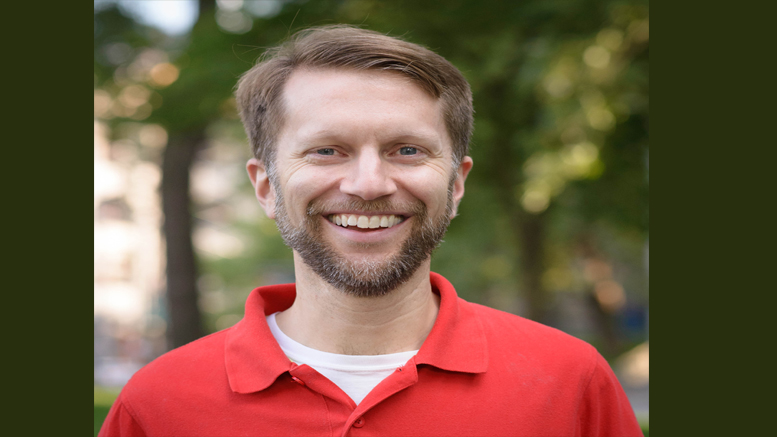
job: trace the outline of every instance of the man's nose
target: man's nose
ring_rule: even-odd
[[[392,194],[398,190],[391,174],[390,164],[381,159],[378,153],[372,152],[363,152],[348,166],[347,173],[340,185],[340,189],[343,193],[357,196],[365,200],[372,200]]]

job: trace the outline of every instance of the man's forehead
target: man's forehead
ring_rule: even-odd
[[[440,100],[425,90],[415,81],[406,75],[393,71],[369,69],[337,68],[312,68],[306,67],[293,71],[282,88],[282,96],[284,107],[292,111],[295,105],[311,103],[311,99],[318,99],[315,103],[320,104],[347,99],[361,98],[366,100],[371,98],[376,99],[380,97],[380,91],[389,91],[401,92],[406,99],[437,107],[438,112],[441,105]],[[349,92],[356,88],[364,91],[361,95]]]
[[[381,135],[393,138],[434,142],[442,139],[444,143],[451,144],[444,121],[440,101],[415,84],[413,80],[399,73],[376,70],[361,70],[337,68],[321,69],[303,69],[293,72],[284,88],[283,96],[285,119],[294,126],[295,136],[311,140],[333,138],[343,134],[343,126],[349,127],[361,120],[372,125],[379,119],[386,122],[380,124]]]

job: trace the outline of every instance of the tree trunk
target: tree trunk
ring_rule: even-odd
[[[547,295],[541,280],[545,266],[545,230],[548,213],[530,214],[523,209],[515,190],[524,182],[523,165],[526,160],[526,153],[521,146],[513,146],[513,140],[519,133],[518,126],[535,126],[538,109],[538,105],[535,99],[523,99],[521,106],[514,106],[514,100],[510,96],[509,78],[514,76],[507,74],[505,80],[492,83],[484,92],[492,103],[493,113],[484,114],[493,121],[495,133],[492,139],[498,146],[490,147],[491,154],[486,164],[490,169],[488,177],[495,193],[506,214],[512,230],[511,238],[520,252],[519,258],[516,262],[513,274],[517,282],[521,284],[521,294],[525,299],[527,310],[526,317],[539,322],[546,322],[547,308]]]
[[[216,0],[200,0],[198,4],[199,17],[201,18],[203,16],[207,13],[211,13],[211,11],[215,10],[216,4]]]
[[[544,261],[545,223],[546,212],[538,214],[532,214],[524,213],[520,223],[521,259],[520,259],[523,287],[528,306],[527,318],[542,323],[547,323],[546,314],[548,309],[547,294],[542,283],[542,276],[545,269]]]
[[[190,171],[197,152],[205,140],[204,129],[198,128],[195,132],[173,136],[164,151],[162,169],[162,199],[164,218],[164,229],[166,245],[166,260],[167,286],[166,295],[168,318],[167,336],[169,349],[179,347],[203,336],[204,332],[201,321],[201,316],[198,306],[197,269],[192,240],[192,219],[190,205]]]

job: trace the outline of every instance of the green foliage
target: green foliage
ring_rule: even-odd
[[[96,437],[103,423],[106,418],[113,403],[119,394],[115,391],[97,387],[94,387],[94,435]]]
[[[111,406],[106,406],[94,404],[94,436],[97,437],[98,434],[103,423],[107,417]]]
[[[115,400],[118,396],[119,392],[116,390],[108,389],[94,386],[94,405],[100,405],[110,407]]]

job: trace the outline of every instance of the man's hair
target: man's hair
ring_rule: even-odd
[[[245,73],[238,82],[236,93],[237,105],[255,157],[263,162],[272,178],[274,171],[275,143],[284,123],[284,109],[282,95],[284,85],[294,70],[302,68],[341,68],[359,70],[381,70],[397,72],[407,77],[435,98],[441,100],[443,116],[452,144],[454,161],[456,165],[466,156],[473,127],[473,112],[471,91],[468,83],[459,70],[441,56],[421,46],[372,31],[344,25],[332,25],[305,29],[298,32],[280,46],[267,50],[255,66]]]

